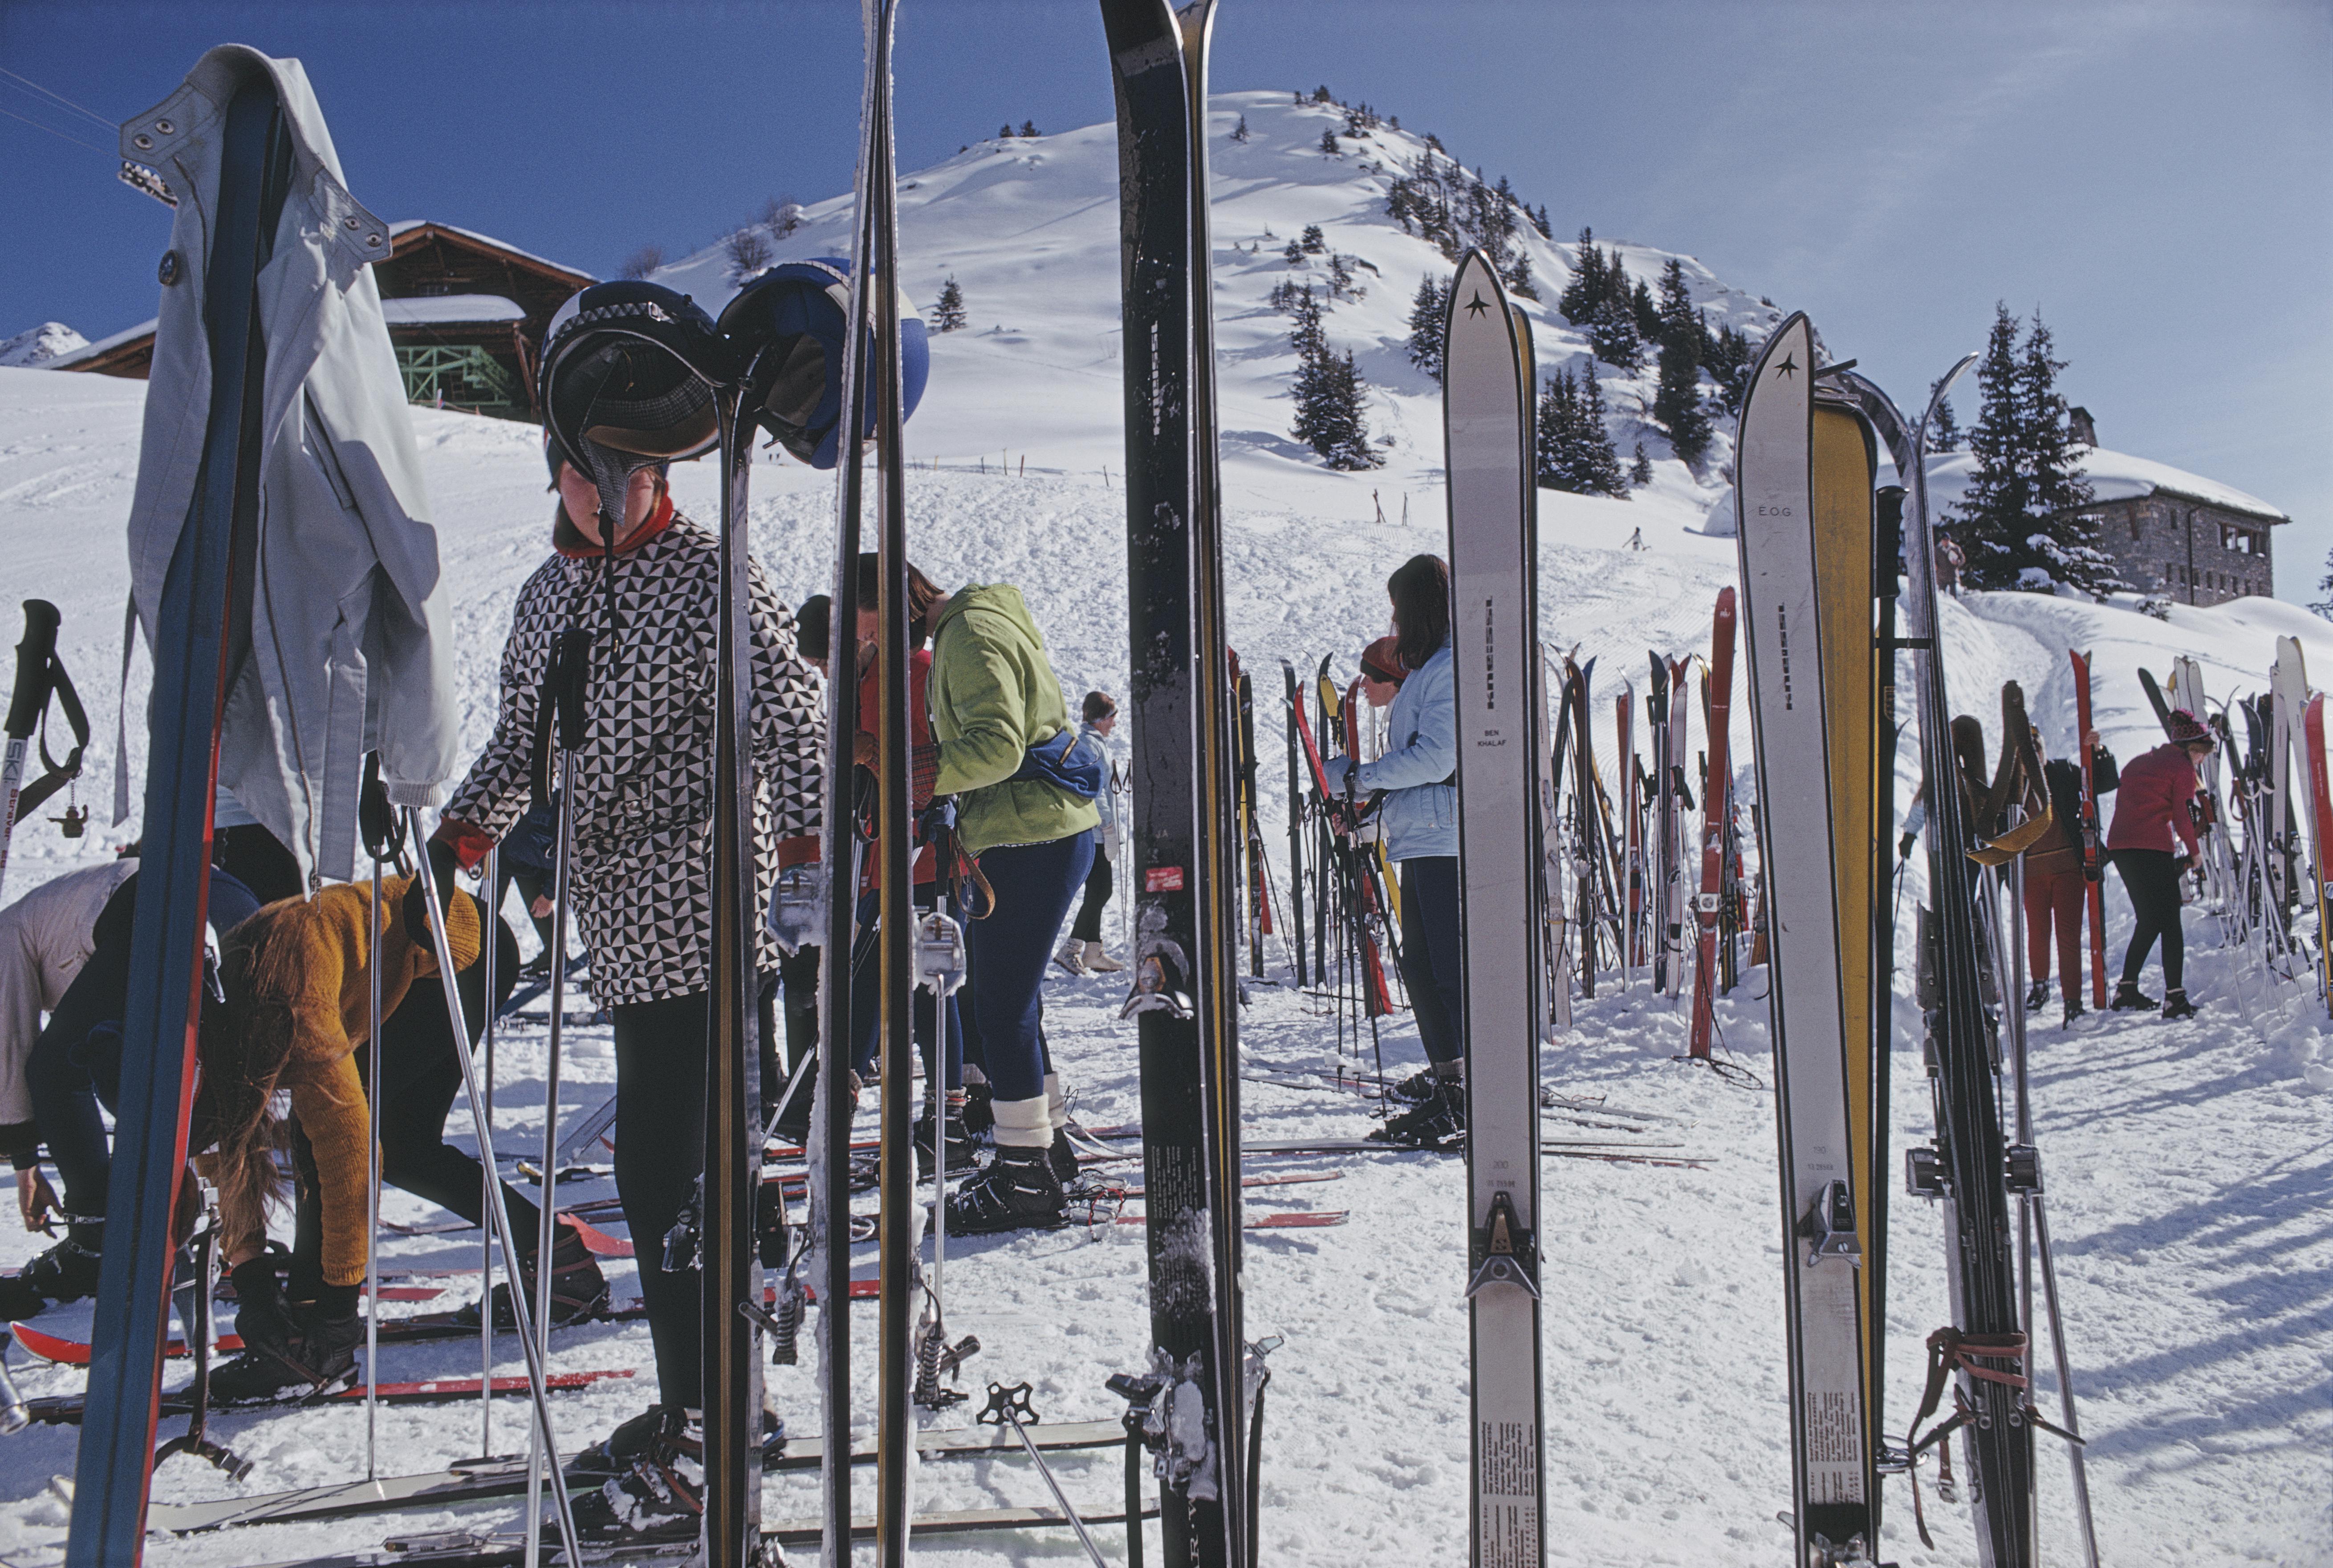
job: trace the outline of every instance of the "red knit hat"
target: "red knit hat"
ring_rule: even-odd
[[[2173,744],[2184,746],[2200,742],[2208,746],[2214,746],[2214,738],[2208,728],[2185,709],[2172,709],[2165,722],[2166,731]]]
[[[1376,640],[1365,648],[1359,657],[1363,675],[1369,679],[1399,687],[1406,679],[1407,672],[1400,658],[1397,639],[1388,636]]]

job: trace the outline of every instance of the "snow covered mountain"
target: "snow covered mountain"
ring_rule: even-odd
[[[1439,481],[1439,387],[1407,359],[1407,317],[1421,278],[1447,279],[1455,262],[1388,214],[1393,181],[1427,159],[1463,177],[1438,145],[1385,122],[1352,137],[1344,109],[1274,91],[1216,94],[1210,118],[1222,436],[1227,482],[1250,497],[1317,492],[1323,478],[1351,492],[1418,490]],[[962,290],[968,319],[964,331],[934,337],[932,382],[907,436],[911,453],[953,466],[1008,451],[1035,470],[1095,474],[1119,460],[1118,157],[1115,125],[1106,123],[1047,136],[985,140],[901,180],[902,284],[926,314],[951,276]],[[1336,477],[1291,437],[1290,318],[1270,302],[1282,282],[1313,285],[1331,349],[1352,351],[1371,389],[1368,418],[1387,460],[1382,471]],[[1533,321],[1541,378],[1589,360],[1586,334],[1566,323],[1553,303],[1576,270],[1578,245],[1549,241],[1522,221],[1515,236],[1539,298],[1521,301]],[[1641,438],[1656,461],[1655,492],[1673,495],[1702,489],[1649,421],[1655,371],[1649,361],[1633,375],[1599,367],[1620,452]],[[1681,256],[1695,302],[1710,321],[1760,339],[1782,313]],[[792,233],[772,238],[775,260],[850,254],[849,193],[808,206]],[[725,245],[717,244],[652,274],[715,312],[735,291]],[[1600,239],[1634,277],[1654,285],[1673,252]],[[1359,297],[1328,299],[1330,256],[1343,256]],[[1311,225],[1320,228],[1323,250],[1292,264],[1282,253]],[[1703,462],[1704,475],[1716,474],[1730,457],[1730,431]],[[1337,155],[1321,149],[1324,131],[1339,135]]]
[[[0,367],[38,368],[86,346],[88,341],[75,330],[58,322],[47,322],[0,342]]]

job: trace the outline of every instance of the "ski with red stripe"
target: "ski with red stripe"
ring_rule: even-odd
[[[1730,724],[1737,610],[1735,589],[1731,584],[1720,590],[1714,617],[1707,746],[1707,774],[1704,784],[1701,889],[1693,904],[1699,932],[1695,998],[1689,1053],[1693,1059],[1707,1059],[1711,1053],[1716,976],[1719,909],[1723,879],[1727,826],[1732,803],[1732,767],[1730,756]]]

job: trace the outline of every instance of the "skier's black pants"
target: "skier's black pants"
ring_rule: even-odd
[[[1025,1101],[1043,1095],[1048,1060],[1042,1027],[1043,979],[1070,902],[1089,874],[1096,851],[1096,833],[1090,830],[1042,843],[991,847],[977,857],[978,865],[995,899],[989,916],[967,923],[967,957],[973,997],[967,1031],[976,1041],[980,1064],[998,1101]]]
[[[856,917],[861,937],[852,966],[852,1024],[855,1036],[852,1066],[863,1082],[871,1081],[877,1063],[881,1019],[880,953],[875,932],[879,909],[879,891],[861,895]],[[934,1063],[936,1011],[933,993],[919,985],[914,988],[911,1017],[913,1038],[924,1063],[926,1085],[939,1082]],[[963,1036],[956,995],[947,997],[947,1088],[962,1087]],[[935,907],[938,885],[923,882],[913,889],[913,901],[920,912]]]
[[[710,1019],[710,993],[695,992],[644,1003],[619,1004],[612,1009],[617,1075],[614,1177],[638,1264],[639,1282],[654,1345],[660,1403],[701,1409],[701,1272],[666,1273],[661,1266],[666,1236],[692,1197],[705,1163],[704,1134],[706,1053]],[[774,976],[760,987],[760,1027],[764,1040],[774,1036]],[[781,1082],[765,1082],[764,1101],[782,1091]],[[774,1053],[764,1053],[763,1069],[768,1073]]]
[[[1465,1055],[1459,917],[1458,864],[1456,856],[1431,856],[1400,861],[1402,939],[1399,965],[1428,1061],[1438,1064],[1462,1061]]]
[[[462,1076],[439,978],[417,979],[381,1027],[382,1086],[379,1100],[382,1180],[475,1224],[483,1223],[483,1172],[477,1159],[444,1140],[447,1118],[462,1089]],[[293,1144],[296,1198],[291,1291],[293,1300],[312,1299],[322,1285],[322,1212],[313,1154],[304,1132],[295,1125]],[[539,1234],[539,1209],[521,1190],[505,1182],[503,1190],[516,1244],[522,1252],[533,1252]],[[483,1028],[485,966],[480,962],[459,973],[457,988],[474,1046]],[[494,921],[497,1004],[515,987],[518,966],[518,944],[505,921]],[[359,1075],[371,1096],[369,1041],[360,1040],[354,1055]]]
[[[2184,989],[2184,934],[2181,923],[2180,871],[2176,860],[2169,851],[2142,849],[2114,850],[2111,856],[2135,910],[2135,930],[2123,963],[2121,981],[2134,986],[2159,936],[2165,987],[2172,990]]]
[[[79,1245],[97,1248],[110,1193],[110,1148],[99,1107],[118,1108],[124,1013],[131,968],[130,949],[139,875],[133,872],[112,892],[92,928],[92,954],[59,1001],[27,1055],[24,1069],[34,1115],[63,1182],[62,1209],[93,1223],[71,1226],[72,1238]],[[210,917],[227,929],[257,907],[253,892],[224,867],[215,865],[208,880]]]
[[[552,899],[555,894],[554,879],[549,871],[530,865],[510,864],[501,868],[494,906],[500,912],[508,889],[514,883],[520,892],[530,919],[547,955],[553,948],[555,936],[555,915],[536,915],[533,907],[538,899]]]
[[[1101,922],[1105,908],[1114,891],[1112,863],[1107,855],[1097,852],[1084,887],[1083,898],[1071,929],[1071,938],[1080,942],[1099,942]]]

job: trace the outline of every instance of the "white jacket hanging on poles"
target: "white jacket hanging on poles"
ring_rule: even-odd
[[[438,639],[442,568],[397,364],[370,265],[390,255],[389,228],[349,195],[319,106],[298,61],[273,59],[242,45],[210,49],[169,99],[123,126],[122,157],[157,171],[177,202],[171,241],[160,266],[161,295],[129,539],[134,604],[150,644],[165,580],[198,477],[211,387],[202,260],[217,199],[225,111],[237,87],[262,72],[273,78],[285,113],[293,162],[291,188],[257,284],[257,318],[266,343],[260,522],[249,656],[233,677],[220,746],[219,781],[296,856],[308,880],[354,876],[357,794],[363,753],[378,748],[392,803],[435,806],[458,757],[449,656]]]

